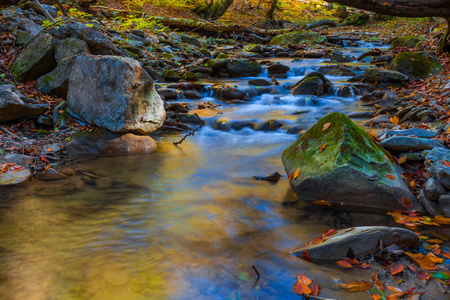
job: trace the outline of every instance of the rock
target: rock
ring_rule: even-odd
[[[260,131],[274,131],[279,129],[280,128],[285,125],[285,123],[275,119],[270,119],[272,120],[268,120],[257,126],[255,130]]]
[[[222,68],[227,66],[227,64],[231,62],[231,59],[227,58],[221,59],[223,58],[215,58],[217,59],[212,59],[208,61],[207,65],[205,67],[211,68],[213,69],[217,69]],[[193,70],[192,70],[193,72],[195,71]]]
[[[338,89],[337,94],[338,97],[348,98],[355,97],[355,92],[353,87],[351,86],[343,86]]]
[[[261,45],[259,44],[249,44],[245,46],[244,47],[242,51],[244,52],[257,53],[262,53],[263,51],[263,49]]]
[[[427,180],[424,187],[426,191],[426,193],[429,199],[433,201],[437,201],[442,194],[443,196],[446,192],[444,188],[443,188],[441,184],[432,178],[431,178]]]
[[[34,163],[34,158],[30,156],[26,155],[13,153],[10,153],[0,158],[8,163],[13,163],[20,166],[28,166]]]
[[[431,277],[427,284],[425,291],[425,292],[420,298],[420,300],[438,300],[449,299],[449,295],[446,292],[442,285],[438,280],[438,279]]]
[[[420,42],[424,41],[424,38],[420,36],[409,35],[411,36],[398,37],[392,40],[391,44],[391,48],[402,47],[411,48],[415,48]]]
[[[203,98],[203,94],[200,92],[196,90],[185,90],[187,91],[183,91],[184,97],[187,99],[199,99]]]
[[[245,128],[255,129],[257,126],[255,122],[250,120],[243,120],[241,121],[233,121],[231,124],[231,129],[236,130],[241,130]]]
[[[33,38],[24,50],[17,56],[12,65],[10,70],[15,79],[23,82],[36,79],[40,76],[50,71],[56,67],[56,61],[54,57],[55,51],[52,36],[46,32],[42,32]]]
[[[85,120],[100,127],[116,132],[133,132],[141,134],[146,134],[152,132],[161,126],[166,118],[162,100],[155,90],[152,79],[139,63],[133,59],[114,56],[94,56],[83,54],[77,57],[73,66],[69,82],[69,87],[67,100],[70,107]]]
[[[253,79],[248,81],[248,84],[254,86],[268,86],[272,85],[272,83],[264,79]]]
[[[439,205],[436,204],[438,203],[433,202],[429,199],[425,190],[423,188],[419,193],[418,197],[417,198],[419,202],[426,210],[430,215],[434,216],[442,214]]]
[[[378,116],[364,123],[364,126],[377,126],[381,124],[382,123],[390,123],[388,115],[378,115]]]
[[[391,136],[399,135],[404,136],[416,136],[420,138],[433,138],[437,136],[437,132],[430,131],[420,128],[409,128],[411,129],[397,130],[390,130],[386,132],[386,135]]]
[[[307,51],[309,52],[305,52],[301,53],[301,57],[305,58],[309,58],[313,59],[317,58],[321,58],[325,56],[325,52],[319,51]]]
[[[236,88],[232,87],[212,87],[213,95],[223,99],[226,100],[233,100],[237,99],[242,100],[246,99],[247,95],[247,93]]]
[[[102,190],[106,189],[110,189],[112,187],[113,183],[111,179],[112,178],[106,177],[100,177],[96,179],[95,178],[95,182],[97,189]]]
[[[227,65],[227,68],[228,72],[231,76],[235,76],[243,77],[248,76],[255,75],[259,74],[262,70],[261,64],[259,62],[255,61],[241,59],[237,59],[232,61]]]
[[[322,66],[316,71],[324,75],[341,76],[354,76],[357,74],[349,68],[345,66],[337,65],[332,65],[328,66]]]
[[[366,68],[368,69],[365,69],[364,77],[367,81],[372,82],[385,82],[406,81],[409,79],[407,75],[401,73],[396,71],[380,69],[370,68]]]
[[[53,127],[53,123],[52,118],[48,117],[50,116],[39,115],[36,120],[37,123],[45,126],[52,127]]]
[[[230,131],[231,129],[231,123],[228,119],[220,118],[222,119],[218,119],[213,125],[212,123],[212,128],[217,130],[226,131]]]
[[[32,40],[32,39],[34,35],[28,32],[24,31],[19,31],[16,36],[16,45],[21,46],[25,45]]]
[[[372,118],[374,114],[373,112],[352,112],[347,114],[347,116],[350,118]]]
[[[330,58],[332,62],[336,62],[340,63],[347,62],[352,62],[356,60],[355,58],[349,55],[347,55],[337,51],[335,51],[331,54],[331,58]]]
[[[333,92],[333,86],[331,82],[326,77],[321,74],[317,72],[312,72],[307,75],[301,80],[295,84],[290,87],[290,93],[296,95],[321,95],[328,94]]]
[[[387,69],[397,71],[408,76],[410,80],[426,79],[429,75],[442,72],[442,66],[439,62],[436,57],[432,56],[425,56],[419,53],[409,52],[403,52],[397,55],[396,55],[394,59],[388,64]]]
[[[92,54],[99,55],[113,55],[126,56],[125,52],[121,49],[116,47],[110,39],[95,28],[84,25],[80,23],[73,23],[64,25],[56,29],[49,30],[53,35],[62,40],[69,38],[81,39],[87,43]]]
[[[29,169],[27,168],[22,169],[24,170],[14,171],[11,169],[5,172],[1,172],[0,175],[0,186],[11,185],[13,185],[18,184],[27,180],[31,177],[31,173]],[[19,167],[21,166],[17,166],[15,167]]]
[[[39,115],[44,112],[48,109],[48,104],[43,104],[37,103],[34,99],[28,98],[23,95],[16,89],[14,85],[10,84],[0,85],[0,122],[5,122],[19,119],[27,117],[31,117]]]
[[[264,176],[252,176],[253,179],[258,180],[268,181],[273,182],[277,182],[281,177],[281,175],[277,172],[273,172],[275,173],[271,173]]]
[[[59,42],[56,46],[56,50],[55,57],[58,63],[59,63],[64,59],[68,58],[81,53],[86,53],[90,54],[90,51],[88,45],[85,41],[79,39],[73,38],[68,38]]]
[[[169,88],[162,88],[157,90],[158,94],[165,100],[173,100],[179,98],[179,93],[177,90]]]
[[[413,208],[420,210],[420,206],[401,177],[398,167],[393,161],[385,160],[389,155],[386,151],[379,147],[365,131],[357,126],[347,117],[340,113],[331,113],[322,118],[282,153],[282,161],[287,174],[293,174],[300,168],[300,175],[290,181],[291,186],[300,200],[316,201],[325,200],[343,209],[376,212],[383,212],[389,209],[407,209],[402,202],[403,197],[409,198]],[[324,125],[330,123],[329,128],[323,131]]]
[[[62,173],[59,172],[53,168],[50,168],[37,174],[39,175],[37,176],[38,180],[45,181],[57,180],[62,179],[68,177]]]
[[[342,229],[337,231],[337,233],[327,238],[321,243],[308,245],[304,246],[297,250],[291,251],[291,254],[300,258],[305,250],[310,254],[313,263],[324,263],[337,261],[349,256],[350,249],[354,254],[356,258],[379,252],[378,245],[379,240],[382,240],[385,246],[395,244],[402,248],[410,247],[411,248],[418,246],[420,243],[420,239],[418,235],[412,231],[403,228],[399,228],[382,226],[365,226],[363,227],[355,227],[351,229]]]
[[[70,142],[66,144],[66,150],[69,155],[94,154],[105,153],[117,155],[124,154],[131,154],[150,153],[156,148],[156,144],[154,140],[148,136],[142,136],[131,134],[132,133],[122,134],[114,133],[104,129],[100,129],[92,132],[77,132],[72,135]]]
[[[445,216],[446,217],[450,217],[450,195],[441,195],[438,200],[439,200],[439,205],[442,211]]]
[[[324,44],[326,41],[326,37],[318,33],[309,31],[296,31],[294,32],[278,35],[272,38],[269,45],[282,45],[301,44],[305,43],[320,44]]]
[[[165,78],[164,79],[170,82],[177,82],[182,79],[182,78],[179,72],[175,70],[166,70],[162,72],[161,76]]]
[[[200,47],[201,47],[201,42],[196,38],[192,37],[185,33],[181,33],[180,36],[183,43],[186,43]]]
[[[290,69],[290,67],[283,65],[279,63],[277,63],[267,67],[267,69],[269,77],[273,77],[273,76],[281,74],[285,75]]]
[[[446,162],[450,162],[450,150],[439,147],[434,148],[425,155],[425,170],[446,189],[450,189],[450,167],[446,166],[442,161]]]
[[[389,151],[395,151],[399,152],[403,151],[416,150],[422,151],[423,150],[430,150],[436,147],[444,147],[441,140],[434,140],[423,138],[419,138],[407,136],[394,136],[384,140],[380,142],[383,146],[383,147]]]

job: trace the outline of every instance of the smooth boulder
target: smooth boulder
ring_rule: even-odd
[[[388,246],[394,243],[401,248],[411,247],[412,248],[420,245],[420,238],[416,233],[408,229],[382,226],[365,226],[363,227],[356,227],[349,229],[342,229],[337,231],[337,233],[327,238],[322,243],[307,245],[290,252],[295,256],[302,258],[303,251],[307,251],[311,257],[313,263],[323,263],[337,261],[349,256],[352,251],[356,258],[361,257],[379,252],[378,245],[379,241],[383,240],[383,245]]]
[[[237,59],[233,60],[227,64],[227,69],[230,76],[237,76],[241,77],[255,75],[259,74],[262,70],[261,64],[259,62],[255,61],[240,59]]]
[[[412,80],[424,79],[433,74],[442,72],[443,67],[434,55],[422,55],[421,53],[407,52],[403,52],[396,55],[392,61],[388,64],[387,69],[397,71],[408,76]]]
[[[10,84],[0,85],[0,122],[5,122],[23,118],[27,117],[31,117],[39,115],[44,112],[48,109],[48,105],[46,104],[37,103],[34,99],[25,97],[14,85]]]
[[[331,113],[322,118],[295,142],[282,152],[282,160],[286,173],[292,175],[290,184],[299,200],[316,201],[324,200],[332,204],[337,208],[348,210],[376,212],[384,212],[390,209],[411,209],[403,203],[402,198],[409,199],[413,209],[420,210],[421,206],[401,177],[400,171],[394,161],[389,158],[389,153],[377,145],[365,131],[356,125],[346,116],[340,113]]]
[[[163,102],[154,87],[152,78],[141,66],[138,62],[130,58],[114,56],[94,56],[83,54],[76,58],[71,72],[67,99],[70,107],[79,115],[88,122],[114,132],[132,132],[142,134],[147,134],[153,132],[162,125],[165,119],[165,113]]]
[[[446,149],[442,147],[436,147],[429,151],[425,156],[425,169],[431,176],[433,178],[437,181],[444,187],[447,189],[450,189],[450,150]]]
[[[318,96],[320,95],[329,94],[333,92],[333,86],[330,80],[329,80],[324,76],[320,73],[316,72],[312,72],[307,75],[301,80],[295,84],[290,87],[290,93],[294,95],[314,95]]]
[[[381,142],[384,148],[390,151],[403,152],[401,151],[418,150],[420,151],[425,150],[430,150],[436,147],[444,147],[442,141],[443,140],[436,140],[425,138],[420,138],[408,136],[394,136],[389,138],[382,141]]]
[[[365,69],[364,77],[366,81],[373,82],[381,82],[379,83],[391,82],[406,81],[409,79],[408,76],[397,71],[381,69],[372,68],[369,68]]]

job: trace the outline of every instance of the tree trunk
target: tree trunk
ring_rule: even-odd
[[[271,20],[275,19],[274,18],[274,12],[277,6],[277,0],[271,0],[271,4],[269,9],[266,15],[267,18]]]
[[[212,5],[213,1],[211,1],[209,5],[200,6],[193,10],[194,13],[200,16],[205,19],[209,20],[214,20],[218,19],[223,16],[228,9],[232,4],[234,0],[219,0],[213,4]]]
[[[439,46],[438,52],[450,52],[450,17],[449,17],[445,19],[447,20],[447,29],[445,34]]]

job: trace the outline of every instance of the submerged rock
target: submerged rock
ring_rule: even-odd
[[[297,197],[302,200],[315,201],[325,200],[342,209],[376,212],[384,212],[390,209],[409,209],[401,202],[404,197],[410,200],[413,208],[420,211],[421,207],[403,180],[396,164],[388,158],[389,154],[377,145],[367,133],[356,125],[347,117],[340,113],[331,113],[321,119],[293,144],[282,152],[282,161],[287,174],[295,174],[299,172],[297,177],[293,176],[290,183]],[[329,123],[329,128],[324,130],[324,126]]]
[[[378,244],[379,240],[383,240],[383,245],[388,246],[394,243],[401,248],[418,246],[420,242],[419,236],[415,233],[407,229],[382,226],[368,226],[366,227],[356,227],[348,229],[342,229],[337,231],[337,233],[327,238],[322,243],[307,245],[291,252],[295,256],[301,258],[303,251],[307,251],[311,257],[313,263],[323,263],[337,261],[349,256],[348,253],[353,252],[356,257],[361,257],[378,252]]]
[[[395,58],[387,65],[388,69],[400,72],[400,73],[404,74],[413,80],[424,79],[428,77],[429,75],[437,73],[442,72],[442,66],[435,56],[426,56],[419,53],[409,52],[404,52],[395,56]]]

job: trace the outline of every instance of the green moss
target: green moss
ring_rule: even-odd
[[[184,75],[184,79],[187,81],[194,81],[192,82],[198,81],[199,77],[199,75],[195,73],[191,72],[186,72]]]
[[[297,31],[295,32],[278,35],[272,38],[270,42],[271,45],[279,45],[298,44],[305,43],[322,44],[326,41],[326,37],[318,33],[305,31]]]
[[[424,38],[420,36],[410,35],[409,36],[399,37],[393,40],[391,44],[391,47],[401,47],[414,48],[422,41],[424,41]]]
[[[226,59],[230,58],[230,55],[222,53],[220,54],[215,58],[218,59]]]
[[[388,69],[397,71],[402,73],[406,75],[412,79],[424,79],[432,74],[437,73],[442,71],[442,65],[437,60],[419,53],[409,52],[404,52],[397,55],[388,65]]]

